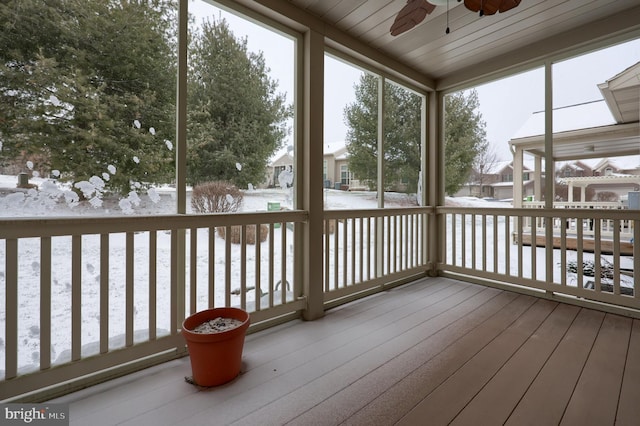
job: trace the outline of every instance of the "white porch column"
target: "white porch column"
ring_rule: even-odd
[[[542,192],[543,194],[542,185],[542,158],[539,156],[535,156],[534,169],[534,200],[538,201],[542,200]]]
[[[513,162],[513,206],[516,208],[522,208],[523,192],[523,156],[524,152],[522,148],[518,146],[515,150]]]
[[[427,162],[428,166],[426,179],[423,183],[423,191],[427,191],[426,199],[430,206],[445,206],[445,177],[444,142],[445,138],[444,125],[444,109],[445,99],[442,91],[429,94],[428,100],[429,106],[428,117],[429,123],[427,149],[428,155]],[[430,264],[430,275],[437,276],[437,264],[444,259],[445,255],[445,245],[446,223],[443,215],[432,215],[428,225],[428,233],[430,237],[428,243],[428,257]]]
[[[302,258],[295,262],[302,265],[301,275],[303,291],[307,299],[307,307],[302,313],[304,320],[312,320],[324,316],[323,269],[323,221],[324,217],[323,194],[323,107],[324,85],[324,36],[316,31],[310,30],[304,34],[304,66],[303,117],[302,124],[303,140],[300,148],[298,164],[303,166],[296,169],[300,175],[297,182],[298,189],[296,196],[301,208],[309,212],[309,221],[302,226],[303,249]]]
[[[553,156],[553,83],[552,62],[546,62],[545,65],[545,177],[545,209],[553,209],[555,186],[555,164]],[[553,252],[553,224],[551,220],[545,220],[545,246],[546,282],[553,282],[553,268],[548,266],[554,263]],[[553,292],[547,290],[547,294],[552,294]]]
[[[177,52],[178,58],[176,105],[176,196],[177,202],[176,214],[186,214],[186,169],[187,147],[187,79],[188,67],[187,63],[188,41],[188,0],[180,0],[178,8],[178,47]],[[177,230],[172,237],[172,249],[174,253],[171,264],[171,291],[172,309],[171,314],[172,334],[181,328],[185,316],[185,288],[186,255],[185,230]],[[187,350],[183,348],[177,350]]]
[[[581,186],[581,202],[586,202],[586,186]]]
[[[573,189],[574,187],[573,182],[570,182],[568,186],[568,202],[573,202]]]
[[[382,76],[378,76],[378,104],[377,117],[378,121],[377,126],[377,180],[378,184],[377,193],[378,208],[384,208],[384,188],[385,184],[384,165],[385,130],[384,126],[385,108],[385,78]],[[376,240],[378,241],[376,249],[376,276],[379,277],[383,276],[384,258],[384,218],[380,217],[376,221]]]

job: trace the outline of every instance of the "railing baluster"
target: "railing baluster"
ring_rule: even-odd
[[[330,228],[331,220],[324,219],[323,223],[324,229],[323,239],[324,237],[324,280],[325,278],[324,291],[328,293],[331,289],[330,282],[331,273],[330,272]]]
[[[636,300],[640,298],[640,291],[637,290],[640,288],[640,220],[632,220],[633,232],[633,272],[633,295]]]
[[[149,330],[149,339],[154,341],[157,337],[157,231],[149,231],[149,247],[148,251],[149,259],[149,296],[148,294],[149,312],[148,324]]]
[[[376,248],[375,239],[375,224],[371,216],[368,216],[366,220],[367,220],[367,239],[366,260],[367,280],[370,280],[372,277],[372,255],[374,256],[373,259],[375,259],[375,246]],[[372,248],[372,242],[373,244],[373,251]]]
[[[80,360],[82,356],[81,352],[82,344],[82,244],[83,240],[81,235],[72,235],[71,269],[72,273],[71,286],[72,293],[71,298],[71,360],[76,361]],[[101,301],[100,308],[100,329],[102,335],[102,323],[106,319],[103,316],[103,307]],[[100,261],[101,279],[102,277],[102,255]],[[107,303],[107,316],[106,321],[108,322],[108,300]],[[103,296],[102,283],[101,285],[101,299]],[[101,241],[101,251],[102,249],[102,239]]]
[[[356,279],[356,273],[357,269],[361,267],[362,263],[362,244],[358,244],[356,239],[357,231],[357,224],[362,224],[362,218],[352,218],[350,222],[351,224],[351,242],[352,246],[351,253],[351,284],[354,285],[358,282]],[[360,277],[362,277],[361,268],[360,270]],[[358,256],[360,260],[358,263]]]
[[[287,279],[287,264],[286,260],[287,246],[287,238],[286,236],[287,224],[283,222],[281,225],[281,232],[282,236],[281,239],[281,278],[281,304],[286,304]]]
[[[198,233],[198,228],[192,227],[189,232],[190,238],[190,254],[189,252],[190,260],[189,264],[190,286],[190,313],[192,314],[198,311],[197,300],[198,285],[197,282],[197,261]]]
[[[100,353],[107,353],[109,349],[109,264],[110,235],[104,233],[100,235]],[[73,258],[79,260],[81,255],[79,251]],[[76,344],[80,344],[79,340]]]
[[[462,266],[463,268],[467,267],[466,254],[467,256],[467,222],[466,224],[467,219],[467,215],[463,212],[461,215],[461,250]]]
[[[275,255],[274,257],[275,249],[274,250],[275,242],[275,224],[270,222],[269,227],[269,260],[270,258],[268,277],[269,275],[268,288],[268,306],[273,308],[274,304],[274,282],[275,274],[274,270],[275,266]]]
[[[225,263],[224,261],[225,269],[224,293],[225,295],[225,306],[231,306],[231,282],[232,270],[231,272],[232,258],[231,244],[232,236],[232,226],[228,225],[225,230]]]
[[[530,262],[531,268],[531,274],[530,278],[535,281],[537,277],[537,234],[538,226],[537,222],[538,216],[531,216],[531,264]]]
[[[257,237],[255,247],[255,267],[254,265],[255,273],[255,280],[254,284],[255,288],[255,310],[258,311],[262,310],[261,303],[261,298],[262,294],[261,287],[261,238]],[[256,230],[260,229],[261,231],[262,226],[257,224],[256,225]]]
[[[348,249],[347,251],[348,243],[347,221],[346,218],[343,222],[343,236],[342,240],[343,248],[342,246],[343,260],[343,275],[342,280],[343,278],[344,287],[348,287]]]
[[[504,272],[507,276],[511,275],[511,248],[512,242],[510,237],[511,233],[512,225],[514,219],[512,216],[504,215],[504,225],[505,231],[504,235],[505,249],[505,272]]]
[[[595,266],[594,271],[594,288],[597,292],[601,292],[602,269],[600,260],[601,258],[601,228],[599,225],[599,218],[594,225],[595,234],[594,235],[594,262]]]
[[[451,216],[451,234],[452,232],[451,241],[451,246],[452,264],[458,266],[457,255],[457,214],[453,213]]]
[[[567,273],[566,275],[567,267],[567,255],[566,257],[567,249],[567,229],[568,223],[566,219],[562,220],[563,225],[560,232],[561,268],[561,285],[566,286],[567,284]]]
[[[241,229],[241,236],[240,240],[241,244],[240,267],[240,306],[242,309],[246,309],[246,303],[247,281],[246,277],[247,273],[247,226],[242,224]],[[255,244],[259,244],[259,228],[255,227]]]
[[[620,281],[620,240],[621,224],[619,219],[614,219],[613,240],[613,267],[614,271],[613,280],[613,290],[614,294],[619,295],[621,294]]]
[[[335,222],[335,227],[333,236],[334,254],[333,258],[334,264],[333,274],[334,284],[334,288],[340,288],[339,273],[339,264],[340,266],[339,259],[340,259],[339,254],[339,243],[340,229],[339,224],[337,219]]]
[[[134,235],[131,231],[126,233],[125,264],[125,342],[125,346],[128,347],[132,346],[134,342]]]
[[[51,237],[43,237],[40,241],[40,369],[43,370],[50,368],[51,364],[51,305],[52,301],[51,296],[51,284],[52,264],[51,260],[52,252]]]
[[[18,239],[6,239],[6,272],[5,276],[6,294],[5,305],[6,303],[5,345],[6,351],[5,366],[5,380],[17,377],[18,363],[18,264]]]
[[[583,222],[581,218],[576,218],[577,242],[577,284],[578,288],[583,289],[584,273],[583,269],[584,265],[583,252],[584,254],[583,245]]]

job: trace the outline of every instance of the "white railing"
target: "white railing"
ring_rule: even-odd
[[[241,306],[251,312],[252,323],[267,324],[269,320],[295,318],[309,304],[295,268],[304,260],[296,230],[309,219],[306,211],[282,211],[263,213],[45,219],[9,219],[0,221],[0,288],[3,354],[0,364],[0,399],[4,400],[33,391],[63,386],[69,389],[110,377],[114,368],[120,373],[185,355],[184,344],[178,331],[182,320],[189,313],[212,306]],[[639,277],[632,272],[640,267],[640,247],[631,244],[631,255],[623,253],[625,223],[629,223],[636,242],[640,233],[640,218],[629,210],[567,209],[489,209],[416,207],[412,208],[324,211],[323,258],[306,261],[322,262],[325,308],[425,275],[436,264],[440,273],[471,281],[600,302],[625,308],[640,309]],[[540,227],[524,228],[524,223],[575,223],[576,239],[562,226],[557,235]],[[601,223],[611,223],[611,254],[606,254]],[[267,239],[258,245],[247,243],[254,229],[262,229]],[[594,223],[593,246],[587,246],[586,223]],[[434,250],[433,227],[439,231],[439,249]],[[236,244],[226,237],[233,234],[246,243]]]
[[[596,229],[596,221],[593,217],[580,220],[570,217],[565,220],[559,217],[554,218],[551,222],[554,234],[559,235],[564,227],[568,235],[576,238],[579,227],[584,238],[595,239],[597,232],[604,241],[613,242],[614,236],[619,236],[621,243],[621,250],[623,254],[631,254],[631,244],[625,244],[633,239],[634,231],[634,218],[632,214],[628,217],[616,220],[604,217],[597,221],[599,229]],[[621,203],[611,202],[554,202],[554,209],[589,209],[612,210],[628,210]],[[530,234],[534,223],[538,235],[546,233],[546,221],[544,217],[538,217],[534,222],[530,216],[524,216],[522,223],[524,234]],[[544,208],[544,202],[526,202],[524,208]],[[611,244],[601,244],[601,251],[608,253],[614,253]]]
[[[633,231],[630,237],[637,241],[640,234],[640,219],[637,212],[625,210],[565,209],[485,209],[473,209],[441,207],[437,209],[437,213],[444,216],[445,238],[442,244],[439,269],[446,274],[451,273],[474,280],[511,285],[542,291],[552,294],[602,302],[615,306],[636,309],[640,308],[640,292],[635,290],[640,282],[639,276],[632,271],[640,269],[640,247],[627,238],[627,224]],[[553,227],[543,228],[545,223],[576,223],[575,236],[568,231],[566,226],[560,226],[556,234]],[[607,239],[602,231],[601,223],[611,223],[610,232],[611,238]],[[593,223],[593,238],[584,230]],[[537,227],[524,227],[525,223],[540,223]]]
[[[554,201],[553,206],[554,208],[577,209],[623,209],[626,207],[620,202],[611,202],[595,201],[583,202],[579,201],[565,202]],[[523,201],[523,208],[545,208],[545,201]]]
[[[132,369],[184,355],[184,343],[178,333],[182,320],[190,313],[212,306],[241,306],[252,313],[252,322],[256,323],[296,312],[304,308],[305,302],[296,286],[294,224],[307,221],[307,213],[298,211],[287,212],[104,218],[10,219],[0,221],[0,260],[2,264],[0,280],[0,334],[3,344],[0,361],[0,401],[70,381],[82,382],[82,377],[137,363]],[[262,244],[253,244],[248,241],[257,228],[266,236]],[[234,238],[246,243],[232,243]]]
[[[324,282],[325,302],[329,302],[387,285],[397,281],[425,274],[427,267],[427,222],[433,208],[409,208],[358,210],[334,210],[325,212],[324,229]]]

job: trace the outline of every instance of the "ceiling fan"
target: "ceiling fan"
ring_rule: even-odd
[[[446,5],[448,8],[449,0],[407,0],[407,4],[402,8],[396,17],[390,30],[393,37],[411,29],[424,20],[427,14],[429,14],[439,5],[441,6]],[[488,15],[492,15],[498,12],[503,13],[516,7],[520,4],[521,0],[464,0],[464,4],[466,8],[474,12],[478,12],[481,16]],[[458,3],[463,0],[457,0]],[[447,28],[447,34],[450,29]]]

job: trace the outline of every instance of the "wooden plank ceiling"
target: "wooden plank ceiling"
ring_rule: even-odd
[[[481,17],[456,0],[449,0],[449,6],[438,6],[416,27],[395,37],[390,35],[390,28],[397,14],[406,4],[408,0],[289,0],[290,4],[318,18],[323,22],[410,67],[437,83],[439,87],[471,80],[479,74],[487,74],[528,62],[604,38],[640,30],[640,0],[523,0],[518,7],[507,12]],[[446,34],[447,25],[451,33]]]

